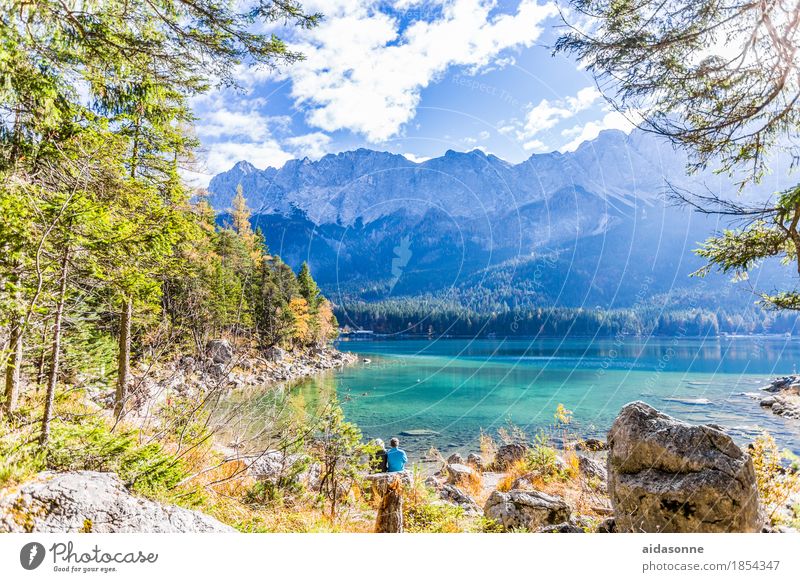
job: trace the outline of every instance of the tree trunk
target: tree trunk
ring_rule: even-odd
[[[51,364],[48,382],[40,439],[40,443],[43,447],[47,444],[50,434],[50,424],[53,414],[54,396],[59,373],[63,313],[66,295],[68,270],[69,248],[67,247],[64,251],[62,258],[60,286],[57,307],[54,320]]]
[[[9,348],[9,353],[7,361],[5,379],[5,399],[3,404],[4,410],[8,413],[12,412],[16,409],[19,395],[20,375],[23,357],[23,318],[21,317],[15,323],[10,331]]]
[[[7,414],[15,410],[18,402],[23,354],[23,348],[24,332],[26,320],[24,314],[16,313],[10,332],[8,351],[8,356],[6,360],[5,383],[3,409]],[[21,301],[21,294],[19,289],[20,279],[19,270],[21,266],[18,261],[13,267],[11,279],[15,285],[14,297],[15,301],[15,311],[19,308]]]
[[[46,348],[46,343],[48,327],[46,320],[43,324],[41,344],[37,366],[37,376],[36,380],[37,386],[36,391],[38,392],[45,380]]]
[[[387,485],[384,493],[381,499],[377,515],[375,529],[375,533],[403,533],[403,500],[402,491],[403,487],[400,479],[396,478]]]
[[[121,316],[119,336],[118,371],[117,388],[115,398],[114,414],[117,421],[124,415],[128,393],[130,370],[131,326],[133,311],[133,302],[132,298],[126,298]]]

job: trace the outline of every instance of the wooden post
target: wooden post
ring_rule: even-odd
[[[381,499],[376,521],[375,530],[376,533],[403,533],[403,497],[402,492],[403,486],[399,478],[396,477],[387,484],[385,492]]]
[[[366,480],[371,483],[373,497],[379,499],[377,516],[375,526],[375,533],[403,533],[403,493],[405,486],[411,484],[411,476],[405,472],[397,472],[395,473],[379,473],[366,476]]]

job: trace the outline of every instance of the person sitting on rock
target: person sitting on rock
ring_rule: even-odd
[[[402,472],[408,460],[406,452],[399,448],[399,439],[395,437],[390,439],[390,448],[387,453],[388,472]]]
[[[388,468],[387,457],[387,453],[383,439],[376,438],[372,443],[375,448],[375,451],[370,460],[370,471],[373,473],[386,473]]]

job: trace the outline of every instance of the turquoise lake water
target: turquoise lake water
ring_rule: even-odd
[[[614,340],[569,339],[344,341],[338,344],[339,349],[353,352],[371,361],[302,382],[296,389],[309,401],[335,389],[348,419],[358,424],[366,437],[388,438],[410,428],[434,430],[438,435],[403,439],[405,448],[418,454],[433,445],[446,452],[476,450],[479,430],[495,431],[509,419],[531,434],[553,423],[553,414],[559,402],[574,412],[572,430],[584,437],[604,435],[623,404],[640,399],[675,417],[695,423],[712,422],[721,425],[740,443],[749,441],[766,428],[785,446],[800,453],[800,423],[776,416],[761,408],[752,396],[772,376],[794,372],[800,359],[800,339],[750,337],[705,339],[661,338]]]
[[[480,430],[495,433],[510,420],[530,436],[553,425],[555,408],[561,403],[574,413],[569,432],[580,437],[604,437],[623,404],[640,399],[677,418],[694,423],[717,423],[742,445],[767,429],[782,445],[800,455],[800,422],[781,418],[758,406],[759,389],[772,377],[795,372],[800,358],[800,339],[749,337],[745,338],[661,338],[613,340],[567,339],[342,341],[338,348],[358,354],[358,365],[322,374],[297,384],[286,392],[255,390],[234,393],[223,405],[218,420],[231,441],[245,437],[262,446],[276,446],[268,418],[318,414],[336,395],[348,420],[356,422],[366,437],[388,439],[410,429],[425,429],[439,434],[421,437],[401,437],[404,448],[416,458],[433,446],[446,453],[477,451]]]

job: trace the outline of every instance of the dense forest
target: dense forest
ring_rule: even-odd
[[[256,343],[261,347],[323,343],[335,335],[336,321],[305,265],[297,275],[278,258],[267,253],[261,234],[251,229],[246,201],[239,192],[226,225],[218,226],[207,200],[187,186],[180,173],[191,165],[196,142],[190,129],[189,97],[207,89],[209,76],[230,74],[205,62],[212,55],[225,68],[246,58],[267,63],[297,59],[277,41],[244,33],[245,20],[232,27],[233,12],[219,14],[220,22],[209,22],[203,15],[199,29],[188,28],[188,19],[199,16],[190,9],[160,11],[145,3],[108,3],[92,14],[72,10],[60,4],[47,2],[19,8],[20,21],[0,26],[0,55],[3,61],[0,112],[0,346],[4,375],[3,407],[7,413],[16,409],[22,385],[46,388],[41,439],[47,441],[55,391],[60,382],[90,368],[116,380],[115,415],[123,414],[129,394],[131,365],[142,358],[201,349],[209,338],[226,335]],[[306,18],[299,10],[287,8],[288,14],[276,13],[272,17]],[[22,26],[26,19],[35,19],[37,27]]]
[[[410,335],[480,337],[492,334],[499,337],[566,336],[596,336],[600,337],[627,336],[702,336],[797,333],[799,315],[790,311],[767,310],[758,306],[736,307],[665,306],[654,299],[630,308],[609,309],[542,306],[523,304],[510,306],[506,303],[487,300],[490,309],[474,306],[463,298],[443,298],[433,294],[420,297],[402,297],[378,302],[348,301],[336,306],[334,311],[345,331],[370,330],[379,334],[406,334]]]

